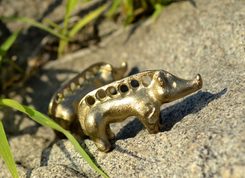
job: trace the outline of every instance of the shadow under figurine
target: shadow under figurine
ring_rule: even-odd
[[[190,94],[198,90],[202,87],[202,80],[199,74],[192,80],[185,80],[177,77],[163,70],[149,70],[117,80],[88,92],[83,97],[77,96],[80,100],[72,105],[67,105],[66,108],[73,107],[76,116],[73,118],[72,122],[79,121],[83,133],[88,136],[93,140],[100,151],[106,152],[110,151],[111,147],[110,140],[116,137],[110,128],[110,123],[121,122],[131,116],[136,116],[143,124],[149,133],[158,133],[160,130],[160,125],[159,118],[161,105],[175,100]]]

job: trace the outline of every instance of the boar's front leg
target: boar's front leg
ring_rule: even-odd
[[[111,148],[111,145],[109,141],[108,130],[108,126],[100,113],[93,113],[95,114],[91,114],[87,117],[85,125],[87,134],[95,143],[98,149],[104,152],[108,152]]]
[[[160,106],[157,106],[151,103],[149,103],[140,108],[139,113],[139,117],[141,121],[145,127],[148,131],[148,132],[152,134],[157,133],[158,133],[160,129],[159,124],[160,126],[159,122]]]
[[[109,123],[106,127],[106,131],[109,138],[111,140],[115,138],[115,135],[111,129]]]
[[[100,151],[107,152],[111,150],[111,145],[108,139],[107,138],[102,136],[103,137],[93,137],[92,139],[95,143],[97,147]]]

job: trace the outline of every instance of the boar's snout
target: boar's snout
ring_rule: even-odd
[[[197,89],[201,89],[203,84],[202,78],[200,74],[199,75],[198,73],[193,81],[193,87],[194,85]]]

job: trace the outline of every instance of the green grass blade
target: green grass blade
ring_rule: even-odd
[[[24,17],[18,17],[16,20],[21,22],[29,24],[42,30],[46,31],[51,34],[61,39],[67,39],[66,37],[58,32],[57,32],[51,28],[49,28],[49,27],[45,25],[40,22],[34,20],[30,18]]]
[[[45,25],[40,22],[36,21],[33,19],[25,17],[1,17],[0,19],[8,21],[17,21],[23,23],[25,23],[38,28],[47,32],[61,39],[63,39],[67,40],[66,36],[65,36],[51,28]]]
[[[65,53],[65,49],[68,44],[68,41],[66,40],[62,40],[62,38],[59,42],[58,51],[58,58],[59,58]]]
[[[70,132],[64,129],[59,125],[49,118],[43,114],[37,111],[31,107],[26,106],[22,105],[16,101],[11,99],[0,99],[0,105],[7,106],[17,110],[21,112],[26,114],[35,121],[44,126],[46,126],[61,132],[68,138],[75,148],[80,154],[87,162],[90,166],[102,176],[107,178],[109,176],[99,168],[96,165],[86,152],[80,145],[77,141],[70,133]]]
[[[43,23],[49,25],[50,27],[50,28],[54,29],[58,32],[61,32],[62,31],[62,27],[54,22],[50,19],[46,18],[44,18],[43,21]]]
[[[91,0],[84,0],[80,2],[79,1],[79,6],[82,6],[87,3],[93,1]]]
[[[1,119],[0,117],[0,155],[3,159],[9,170],[13,178],[18,178],[18,174],[15,162],[13,158],[13,156],[10,150],[10,147],[8,143],[6,135],[4,129]]]
[[[77,7],[78,1],[79,0],[67,0],[66,4],[66,8],[65,15],[63,23],[63,27],[61,31],[61,34],[65,36],[67,36],[68,30],[68,26],[70,18],[70,16],[75,7],[76,5]],[[64,53],[64,51],[67,45],[68,45],[68,41],[63,39],[60,39],[58,49],[58,57],[61,57]]]
[[[16,40],[19,34],[19,31],[17,31],[15,32],[2,43],[4,44],[1,44],[0,49],[0,67],[4,59],[4,57],[7,52]]]
[[[107,7],[107,5],[104,5],[91,12],[87,15],[84,17],[79,21],[75,24],[69,32],[68,36],[72,38],[86,25],[93,20],[99,16]]]
[[[63,24],[63,28],[62,33],[63,35],[67,35],[68,27],[68,25],[71,13],[74,9],[77,4],[78,4],[78,0],[67,0],[66,6],[66,10]]]
[[[110,18],[114,16],[117,12],[117,11],[119,8],[122,1],[123,0],[114,0],[112,3],[111,7],[110,8],[106,14],[106,16]]]
[[[6,55],[5,54],[13,44],[17,38],[19,33],[19,31],[17,31],[15,32],[9,37],[5,40],[3,44],[1,44],[0,49],[0,56]]]
[[[123,2],[123,6],[125,13],[126,17],[125,22],[126,25],[131,23],[134,19],[134,5],[132,0],[124,0]]]
[[[152,21],[155,21],[160,15],[164,7],[163,5],[159,4],[155,4],[154,8],[155,10],[151,17]]]
[[[75,7],[76,5],[77,7],[78,1],[79,0],[67,0],[66,6],[66,10],[64,20],[64,28],[68,29],[67,28],[70,16]]]

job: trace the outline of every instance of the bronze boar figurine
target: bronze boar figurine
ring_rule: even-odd
[[[59,124],[64,128],[71,131],[75,133],[79,132],[80,127],[76,126],[78,123],[76,109],[79,102],[87,93],[97,88],[114,81],[123,78],[123,77],[127,70],[127,63],[123,61],[120,67],[114,67],[110,64],[102,62],[100,62],[92,65],[87,68],[73,78],[71,79],[62,86],[59,89],[53,96],[50,102],[48,114]]]
[[[94,90],[87,93],[85,97],[77,96],[80,100],[75,107],[76,118],[79,120],[83,132],[93,140],[100,151],[107,152],[111,149],[110,139],[114,138],[114,134],[110,128],[110,123],[121,122],[131,116],[136,116],[143,124],[149,133],[158,133],[160,124],[159,121],[160,108],[162,104],[170,102],[190,94],[198,90],[202,87],[202,79],[199,74],[192,80],[185,80],[177,77],[163,70],[149,70],[151,71],[146,71],[124,78],[102,86]]]

